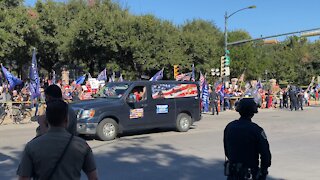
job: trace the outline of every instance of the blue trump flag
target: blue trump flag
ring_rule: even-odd
[[[85,80],[86,76],[87,75],[82,75],[84,76],[81,76],[76,80],[76,84],[83,84]]]
[[[23,81],[11,74],[5,67],[1,65],[1,66],[3,73],[3,74],[6,78],[9,83],[10,87],[10,91],[11,90],[17,85],[19,85],[23,83]]]
[[[209,87],[207,82],[206,81],[205,79],[203,84],[202,91],[202,98],[203,110],[204,112],[208,112],[209,110]]]
[[[37,67],[36,54],[35,49],[34,49],[32,57],[32,64],[30,68],[29,74],[30,82],[29,87],[31,94],[31,99],[34,99],[40,96],[40,80]]]
[[[154,81],[161,80],[163,78],[163,74],[164,68],[161,68],[163,69],[159,71],[148,81]]]
[[[97,80],[101,81],[99,80],[105,80],[103,81],[107,80],[107,77],[106,68],[102,71],[101,71],[97,78]]]

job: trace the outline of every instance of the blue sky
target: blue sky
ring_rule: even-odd
[[[182,24],[188,20],[199,19],[209,20],[222,30],[224,29],[224,15],[227,10],[229,14],[239,9],[252,5],[256,5],[257,9],[251,9],[240,12],[229,18],[228,23],[228,30],[244,29],[254,38],[271,35],[308,29],[320,28],[320,9],[320,0],[237,0],[114,0],[112,1],[120,3],[122,7],[128,7],[131,13],[138,15],[143,14],[152,14],[161,19],[168,20],[178,25]],[[26,4],[31,5],[37,0],[26,0]],[[319,36],[315,38],[319,40]],[[283,39],[284,37],[278,39]]]

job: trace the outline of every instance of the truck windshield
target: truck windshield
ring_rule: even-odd
[[[130,85],[126,84],[110,83],[105,86],[98,92],[98,96],[97,97],[114,98],[121,98],[128,88],[129,86]]]

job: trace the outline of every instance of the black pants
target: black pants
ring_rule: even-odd
[[[302,111],[303,109],[303,98],[298,98],[298,110],[300,107]]]
[[[290,109],[293,110],[293,109],[297,110],[298,109],[297,102],[297,98],[291,98],[290,101]]]
[[[288,99],[283,99],[283,106],[284,108],[288,108]]]
[[[213,116],[215,113],[214,113],[216,110],[217,116],[219,114],[218,109],[218,105],[217,101],[212,101],[211,104],[212,112]]]

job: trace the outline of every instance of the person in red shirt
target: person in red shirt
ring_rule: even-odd
[[[135,90],[134,93],[136,101],[139,102],[141,99],[141,97],[137,90]]]

